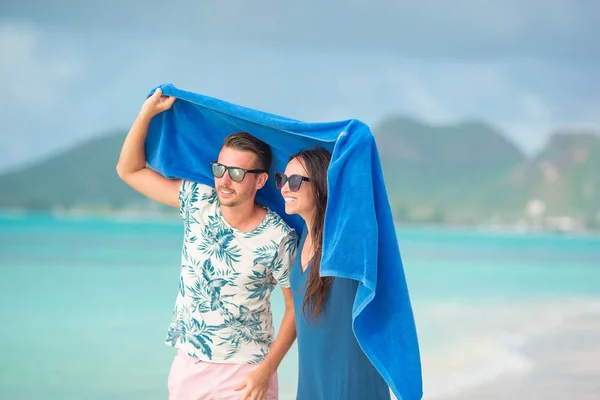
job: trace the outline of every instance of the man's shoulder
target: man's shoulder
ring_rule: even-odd
[[[299,243],[300,239],[298,234],[295,229],[290,226],[276,211],[270,210],[272,214],[272,223],[277,236],[275,240],[279,247],[284,247],[287,252],[294,253]]]
[[[269,227],[279,230],[282,237],[288,236],[291,234],[295,234],[295,230],[275,211],[269,208],[267,212],[268,212],[267,216],[269,224]]]
[[[267,213],[261,224],[251,232],[245,234],[244,237],[248,239],[251,238],[259,242],[266,243],[270,243],[274,242],[279,244],[291,235],[295,234],[294,229],[289,225],[285,221],[279,214],[272,209],[263,205],[260,206],[267,210]]]

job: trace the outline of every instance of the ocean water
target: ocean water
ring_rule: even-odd
[[[0,219],[0,399],[163,399],[167,397],[166,382],[174,351],[164,341],[177,291],[182,230],[180,220],[158,221],[59,218],[49,216],[3,215]],[[536,366],[519,351],[535,336],[556,327],[569,318],[584,313],[600,313],[600,238],[512,234],[438,229],[412,228],[397,231],[417,324],[423,364],[425,399],[441,398],[507,374],[526,373]],[[296,349],[294,345],[279,369],[281,399],[293,399],[296,386]],[[282,315],[282,298],[278,289],[272,298],[277,327]]]

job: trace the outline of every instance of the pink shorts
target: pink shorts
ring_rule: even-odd
[[[233,390],[258,366],[254,364],[224,364],[204,362],[190,356],[182,350],[179,350],[173,361],[168,379],[169,400],[240,400],[245,390],[237,391]],[[267,400],[278,400],[278,380],[276,372],[270,379],[267,395]]]

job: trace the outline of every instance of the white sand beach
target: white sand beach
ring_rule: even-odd
[[[588,314],[570,320],[552,332],[538,336],[523,348],[523,354],[532,364],[531,370],[526,373],[501,375],[494,381],[443,399],[448,400],[519,400],[524,399],[565,400],[600,400],[600,314]]]

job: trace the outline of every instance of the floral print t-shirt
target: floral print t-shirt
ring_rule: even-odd
[[[165,343],[182,349],[191,356],[207,362],[249,364],[262,362],[271,346],[274,334],[270,302],[270,295],[277,283],[286,288],[290,288],[289,275],[297,251],[298,237],[293,229],[288,226],[278,214],[269,209],[262,223],[250,232],[244,232],[236,229],[227,223],[222,216],[216,190],[212,187],[183,179],[179,192],[180,213],[184,221],[184,241],[182,250],[180,283],[172,319]]]

